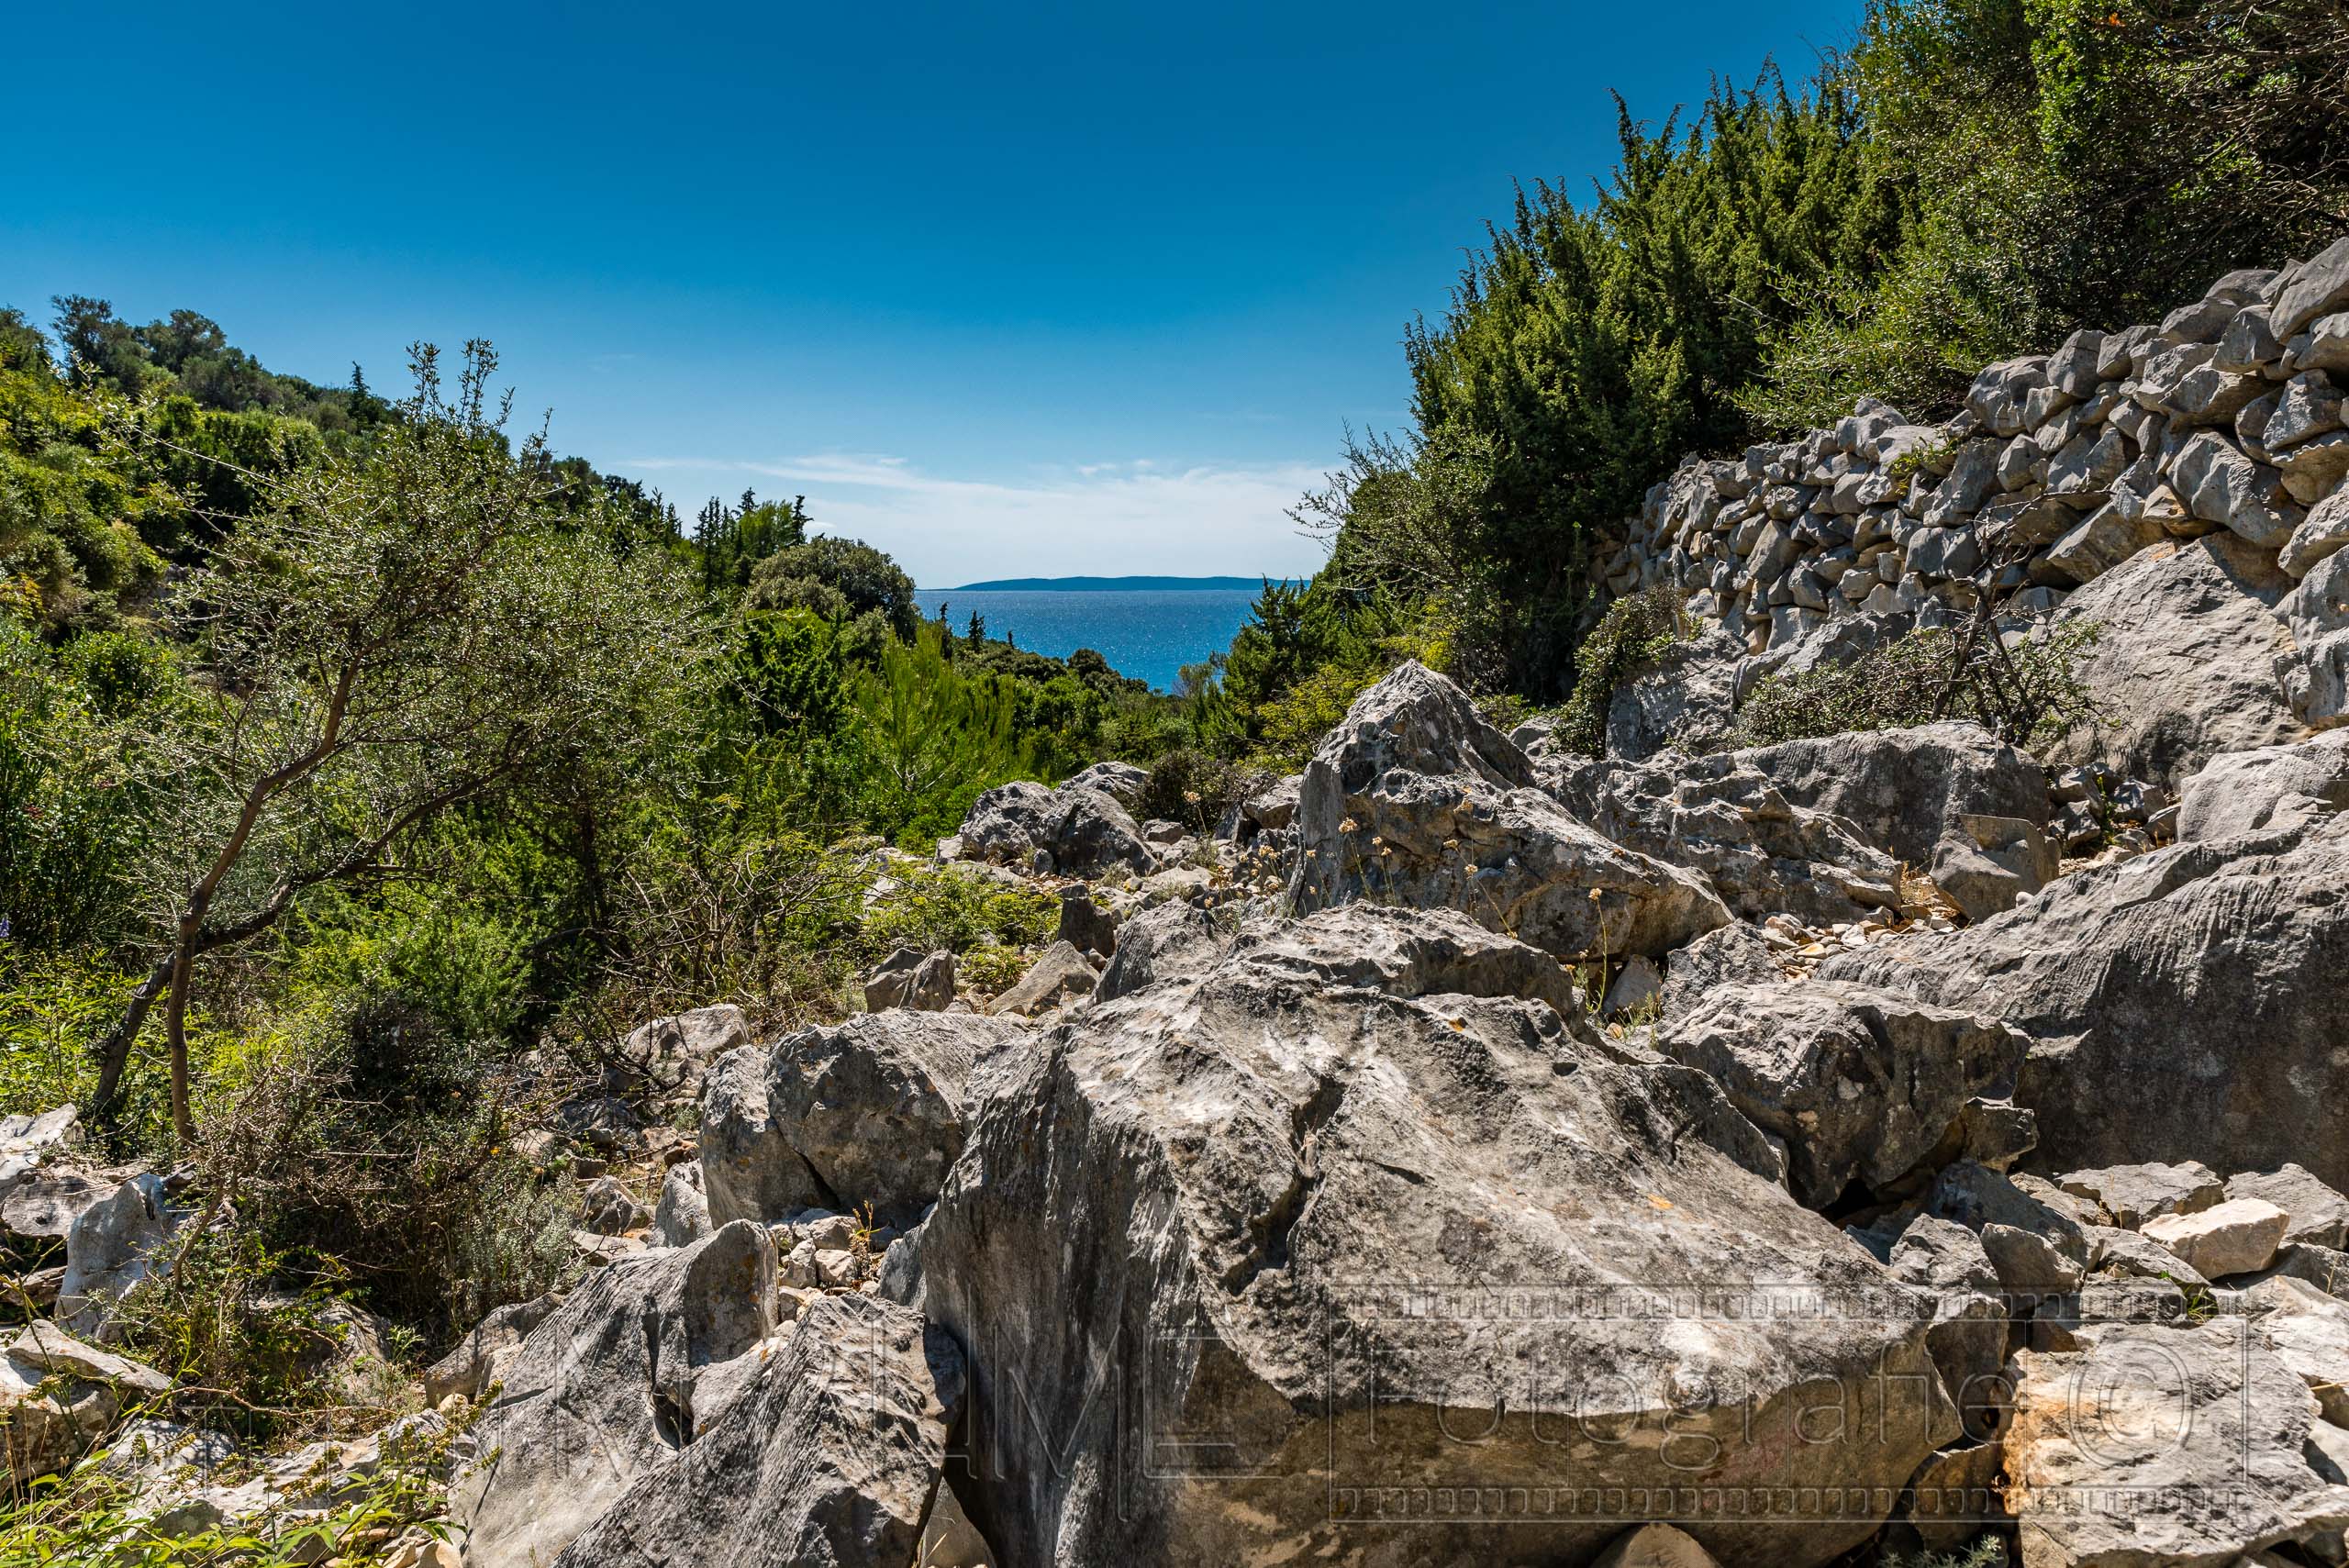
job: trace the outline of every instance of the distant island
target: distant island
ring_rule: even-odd
[[[1219,576],[1192,577],[1136,575],[1113,577],[1084,576],[990,580],[963,584],[950,589],[926,589],[922,592],[1067,591],[1079,592],[1167,590],[1255,590],[1262,586],[1264,579],[1258,576]]]

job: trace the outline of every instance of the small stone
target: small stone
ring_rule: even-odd
[[[2225,1185],[2210,1169],[2198,1162],[2188,1161],[2175,1164],[2151,1162],[2079,1171],[2059,1177],[2058,1185],[2065,1192],[2099,1204],[2116,1226],[2135,1230],[2151,1219],[2172,1214],[2191,1214],[2218,1206],[2228,1195]]]
[[[2143,1233],[2174,1252],[2205,1276],[2213,1279],[2263,1270],[2273,1262],[2289,1220],[2285,1211],[2268,1201],[2240,1197],[2191,1214],[2171,1214],[2151,1220],[2140,1228]]]
[[[2288,1219],[2282,1238],[2283,1245],[2310,1244],[2338,1250],[2349,1244],[2349,1199],[2297,1164],[2285,1164],[2274,1173],[2244,1173],[2227,1179],[2224,1191],[2227,1198],[2256,1198],[2285,1210]]]

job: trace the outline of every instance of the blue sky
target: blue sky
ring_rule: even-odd
[[[1510,203],[1512,178],[1586,181],[1613,164],[1615,89],[1649,119],[1774,58],[1793,76],[1850,35],[1855,3],[1398,6],[41,6],[11,17],[11,153],[0,166],[0,298],[45,320],[52,294],[96,294],[137,321],[184,306],[206,312],[272,367],[337,383],[357,359],[380,390],[397,386],[407,341],[494,339],[521,409],[550,410],[556,446],[661,486],[689,514],[710,493],[806,494],[818,524],[886,547],[927,586],[1004,574],[1309,572],[1320,555],[1283,512],[1335,459],[1344,430],[1407,422],[1401,328],[1415,312],[1439,313],[1465,250]]]

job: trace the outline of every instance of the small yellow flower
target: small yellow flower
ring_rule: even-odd
[[[1201,801],[1201,795],[1197,791],[1192,790],[1184,792],[1184,797],[1186,803],[1197,805]]]
[[[1476,874],[1479,869],[1477,865],[1472,862],[1464,866],[1464,873],[1470,875]]]
[[[1341,831],[1346,833],[1353,833],[1358,831],[1358,823],[1350,817],[1342,820],[1341,826]]]

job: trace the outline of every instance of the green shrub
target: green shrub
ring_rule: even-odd
[[[1222,760],[1193,748],[1183,747],[1167,753],[1152,765],[1135,813],[1137,818],[1174,821],[1194,834],[1210,833],[1225,813],[1264,786],[1271,777],[1265,770]]]
[[[92,1453],[64,1473],[39,1478],[20,1493],[0,1496],[0,1562],[29,1568],[306,1568],[327,1561],[350,1568],[377,1568],[406,1550],[400,1539],[412,1529],[440,1540],[451,1534],[443,1517],[451,1446],[462,1425],[386,1445],[382,1463],[320,1506],[296,1489],[297,1507],[283,1507],[253,1521],[228,1528],[159,1527],[137,1481],[109,1471],[106,1451]]]
[[[946,949],[962,956],[996,944],[1016,950],[1049,940],[1058,922],[1058,899],[1034,884],[1009,885],[957,867],[917,863],[891,866],[887,873],[896,884],[869,903],[854,945],[860,962],[870,964],[902,946],[926,951]]]
[[[2082,620],[2000,641],[1994,636],[1932,629],[1910,632],[1841,662],[1790,677],[1770,676],[1760,683],[1738,710],[1739,744],[1763,745],[1853,731],[1910,728],[1947,718],[1972,719],[2010,744],[2028,751],[2044,743],[2092,711],[2092,699],[2076,669],[2079,658],[2100,636],[2100,625]]]
[[[1615,600],[1575,653],[1576,677],[1573,691],[1562,712],[1557,735],[1560,743],[1579,754],[1595,757],[1604,754],[1608,711],[1618,687],[1653,665],[1665,651],[1687,634],[1680,591],[1671,584],[1658,584]]]

